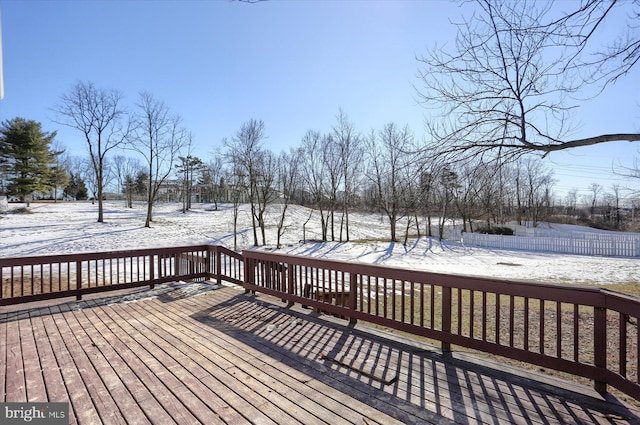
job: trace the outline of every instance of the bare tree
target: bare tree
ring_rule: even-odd
[[[201,179],[204,191],[204,202],[214,202],[214,210],[218,211],[218,206],[219,202],[224,202],[228,200],[224,195],[226,183],[223,160],[221,156],[216,155],[213,159],[208,162],[201,170]]]
[[[106,158],[110,151],[123,145],[128,135],[129,127],[126,112],[122,106],[122,96],[120,92],[115,90],[98,89],[90,82],[78,82],[71,88],[70,92],[62,96],[59,103],[52,108],[57,117],[58,123],[80,131],[84,136],[95,178],[95,196],[98,200],[98,222],[104,222],[103,207],[103,192],[106,185],[105,166]]]
[[[308,191],[314,206],[319,212],[321,223],[322,240],[327,240],[328,228],[327,196],[326,177],[327,172],[324,166],[323,140],[325,140],[319,132],[308,130],[302,140],[303,159],[302,172],[302,177],[305,183],[306,189]]]
[[[524,171],[523,184],[519,185],[523,193],[522,198],[526,200],[526,213],[533,227],[537,226],[541,220],[545,218],[550,206],[551,198],[551,187],[553,183],[553,173],[544,169],[539,161],[533,158],[529,158],[520,162],[518,168]]]
[[[621,229],[621,223],[622,219],[621,214],[621,186],[618,184],[613,184],[612,186],[614,205],[614,210],[611,219],[614,223],[614,229]]]
[[[436,183],[436,192],[439,205],[438,228],[438,236],[439,240],[444,239],[444,227],[446,223],[448,214],[451,214],[451,208],[453,204],[454,194],[458,189],[459,183],[459,178],[457,173],[451,168],[444,165],[438,172]]]
[[[276,187],[281,197],[280,212],[277,224],[277,240],[276,245],[278,249],[281,247],[281,238],[286,230],[285,225],[286,214],[289,205],[295,197],[299,184],[299,171],[301,155],[301,149],[292,149],[288,152],[282,152],[278,159],[278,167]]]
[[[255,246],[259,245],[257,229],[258,229],[259,201],[260,170],[259,163],[260,159],[264,152],[263,143],[265,136],[264,121],[252,119],[243,124],[236,134],[232,139],[226,139],[222,142],[226,148],[226,155],[234,170],[236,170],[235,175],[243,177],[241,181],[246,181],[246,190],[251,209],[253,236]]]
[[[90,195],[91,203],[94,204],[97,198],[98,184],[95,170],[90,159],[83,157],[76,157],[76,164],[74,168],[76,169],[80,177],[85,183],[88,191]],[[106,160],[103,164],[103,169],[107,170],[108,166],[108,162]]]
[[[117,181],[118,187],[117,192],[125,194],[126,203],[129,208],[133,208],[133,196],[135,193],[135,178],[142,169],[142,166],[138,158],[130,157],[123,155],[116,155],[113,159],[113,165],[115,177]]]
[[[268,206],[274,202],[278,197],[275,186],[278,170],[278,158],[271,151],[263,150],[258,158],[254,192],[255,194],[255,208],[252,210],[255,215],[255,219],[261,232],[262,244],[266,246],[266,214]]]
[[[424,88],[419,93],[426,106],[437,112],[428,122],[428,130],[433,141],[432,147],[438,154],[461,160],[477,155],[501,156],[505,158],[513,158],[529,152],[546,153],[581,146],[585,146],[612,141],[639,141],[640,134],[632,133],[605,134],[570,140],[571,127],[570,116],[578,104],[569,102],[569,96],[586,89],[587,81],[578,77],[581,70],[570,66],[576,55],[575,46],[569,46],[564,35],[569,22],[561,23],[553,19],[554,6],[550,2],[495,0],[477,0],[478,11],[457,25],[458,31],[454,51],[434,48],[420,59],[424,65],[420,75]]]
[[[478,169],[472,172],[474,190],[477,195],[477,203],[473,198],[470,202],[475,203],[476,209],[472,210],[476,217],[474,218],[480,218],[483,214],[489,227],[491,223],[504,224],[506,220],[505,217],[509,209],[508,204],[510,189],[509,185],[504,182],[505,170],[493,162],[488,163],[482,163],[478,165]],[[469,221],[469,231],[473,231],[471,219]]]
[[[373,183],[376,189],[376,197],[378,208],[384,212],[389,221],[391,241],[397,241],[397,223],[405,214],[404,204],[406,198],[405,194],[408,183],[403,177],[407,174],[406,169],[412,166],[411,158],[408,153],[412,151],[413,137],[407,126],[400,128],[394,123],[388,123],[380,132],[373,131],[369,137],[367,148],[370,166],[367,176]]]
[[[424,234],[429,237],[433,237],[432,220],[431,214],[434,196],[433,193],[434,183],[436,173],[434,169],[424,169],[419,172],[419,209],[425,221],[425,229]]]
[[[591,193],[590,200],[590,216],[593,221],[595,218],[596,209],[597,203],[601,195],[603,189],[601,185],[597,183],[593,183],[588,187]]]
[[[234,239],[233,248],[236,252],[238,249],[238,230],[239,208],[244,199],[243,195],[246,191],[246,177],[239,165],[230,162],[225,170],[226,181],[228,182],[229,197],[233,206],[233,215],[232,222]]]
[[[180,116],[171,114],[169,108],[163,102],[156,99],[147,92],[142,91],[133,120],[133,129],[128,145],[132,149],[142,155],[148,172],[147,211],[145,223],[145,227],[150,227],[154,203],[157,199],[159,190],[172,171],[181,149],[185,147],[190,141],[190,136],[185,129],[181,126],[182,120]]]
[[[577,207],[578,191],[575,187],[568,192],[565,197],[565,201],[567,209],[567,215],[573,219],[576,217]]]
[[[354,126],[348,119],[348,118],[341,108],[337,117],[337,122],[333,129],[333,135],[339,154],[339,162],[341,169],[343,185],[342,210],[342,215],[339,236],[339,240],[343,241],[343,228],[345,231],[346,241],[349,241],[349,210],[351,201],[354,197],[358,178],[361,174],[362,158],[363,154],[362,147],[362,139],[356,132]]]
[[[453,202],[460,217],[463,225],[462,229],[463,233],[468,231],[473,232],[473,220],[480,218],[485,211],[485,208],[490,208],[492,203],[493,187],[491,183],[495,180],[496,170],[491,168],[489,164],[477,161],[473,163],[461,164],[458,170],[459,184],[452,188]]]
[[[335,226],[335,217],[338,206],[338,195],[342,182],[343,175],[342,172],[342,166],[340,160],[340,148],[332,134],[327,134],[323,136],[322,143],[323,165],[327,181],[325,186],[327,190],[327,225],[329,226],[331,234],[331,241],[336,241]]]

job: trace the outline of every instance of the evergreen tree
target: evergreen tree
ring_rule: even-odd
[[[49,180],[50,179],[49,184],[51,188],[52,197],[55,203],[59,198],[59,193],[69,183],[69,174],[68,165],[64,159],[63,161],[65,150],[55,146],[50,148],[54,161],[51,165]]]
[[[123,193],[126,198],[128,208],[133,208],[133,199],[135,191],[135,182],[132,176],[130,174],[126,176],[123,185]]]
[[[180,163],[176,164],[175,167],[177,171],[181,176],[182,189],[183,213],[191,208],[191,200],[194,181],[194,176],[196,173],[204,168],[204,164],[200,158],[189,155],[186,157],[178,156]]]
[[[5,176],[7,180],[6,190],[8,194],[16,196],[28,203],[34,191],[48,191],[51,187],[51,165],[54,161],[55,155],[50,149],[50,145],[56,136],[56,132],[49,133],[42,131],[41,124],[35,121],[17,117],[11,120],[4,121],[0,127],[0,163],[4,163]]]
[[[133,208],[133,203],[135,195],[146,195],[148,175],[145,171],[139,171],[135,177],[131,174],[126,174],[123,186],[123,193],[126,197],[127,203],[128,208]]]
[[[55,202],[58,198],[58,193],[59,189],[64,187],[68,184],[69,180],[69,175],[64,167],[59,165],[55,165],[51,167],[49,175],[49,185],[52,190],[52,196]]]
[[[86,200],[88,197],[88,191],[84,181],[79,174],[70,173],[69,177],[69,181],[67,185],[64,189],[64,195],[73,198],[77,200]]]
[[[135,194],[142,195],[147,195],[147,182],[149,178],[149,174],[144,171],[139,171],[136,176],[135,181]]]

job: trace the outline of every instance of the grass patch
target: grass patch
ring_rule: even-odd
[[[10,209],[6,211],[6,214],[33,214],[33,211],[26,207],[20,207],[16,208]]]
[[[587,286],[605,289],[633,296],[640,297],[640,282],[626,282],[628,283],[608,284],[591,284]]]

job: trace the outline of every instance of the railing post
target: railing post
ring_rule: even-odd
[[[294,278],[295,280],[294,265],[292,264],[288,264],[286,268],[287,272],[287,290],[288,294],[294,295],[295,293],[295,283]],[[288,305],[291,306],[294,304],[292,301],[289,301]]]
[[[351,311],[355,312],[357,309],[357,302],[358,284],[357,280],[358,274],[351,272],[349,275],[349,299],[348,306]],[[349,321],[350,325],[356,325],[358,320],[350,315]]]
[[[215,249],[216,254],[215,258],[216,264],[216,279],[218,284],[220,284],[222,276],[222,254],[221,250],[219,246],[216,246],[216,251]]]
[[[442,330],[444,334],[449,334],[451,331],[451,321],[452,311],[451,307],[452,295],[452,291],[451,287],[442,286]],[[451,346],[450,342],[441,341],[441,349],[444,351],[451,351]]]
[[[244,274],[244,281],[245,285],[248,284],[254,284],[254,262],[252,259],[248,258],[243,254]],[[245,288],[245,294],[252,292]]]
[[[594,365],[603,371],[606,371],[607,365],[607,311],[605,307],[594,307]],[[596,378],[594,383],[594,387],[597,392],[604,395],[607,391],[607,385],[606,381],[601,381]]]
[[[82,261],[76,261],[76,300],[81,300],[82,298],[82,294],[81,290],[82,286]]]
[[[150,289],[154,289],[155,285],[154,283],[155,275],[155,254],[151,254],[149,257],[150,277],[151,284],[150,285]]]

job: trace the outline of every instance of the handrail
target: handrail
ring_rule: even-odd
[[[0,258],[0,306],[49,299],[74,296],[78,299],[87,294],[149,285],[152,289],[155,284],[178,280],[202,280],[210,278],[241,284],[243,279],[243,271],[242,258],[240,254],[218,246],[200,245],[192,246],[141,249],[133,250],[8,258]]]
[[[599,392],[605,392],[609,385],[640,401],[640,385],[638,379],[640,351],[640,298],[601,289],[450,275],[249,250],[240,254],[220,246],[199,245],[192,246],[0,259],[0,306],[70,296],[80,299],[84,294],[158,284],[169,281],[214,279],[241,285],[248,291],[258,291],[356,321],[361,320],[441,341],[443,349],[448,350],[452,344],[502,356],[591,379]]]
[[[391,328],[441,341],[443,349],[448,350],[452,344],[502,356],[591,379],[599,392],[605,392],[608,384],[640,401],[640,385],[638,379],[640,337],[638,331],[640,316],[640,299],[601,289],[441,274],[256,251],[244,251],[246,289],[270,294],[291,302],[298,302],[320,310],[354,320],[360,319]]]

